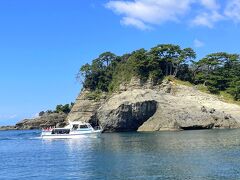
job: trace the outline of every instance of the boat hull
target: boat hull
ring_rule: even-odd
[[[87,137],[91,136],[89,137],[98,137],[101,133],[102,131],[100,130],[96,130],[98,131],[88,132],[84,132],[72,134],[52,134],[42,133],[41,138],[44,139],[75,139],[82,138],[87,136]]]

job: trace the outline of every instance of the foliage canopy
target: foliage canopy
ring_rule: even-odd
[[[98,91],[109,92],[117,90],[117,89],[121,83],[130,81],[132,77],[136,76],[145,81],[149,79],[156,83],[160,83],[165,76],[172,76],[184,81],[188,81],[194,84],[202,84],[212,93],[217,93],[224,91],[231,94],[235,100],[240,100],[240,58],[239,54],[231,54],[224,52],[212,53],[197,61],[196,58],[196,54],[192,48],[181,48],[180,46],[171,44],[160,44],[148,50],[142,49],[134,51],[131,53],[118,56],[110,52],[105,52],[99,55],[99,57],[93,60],[91,64],[86,64],[81,67],[77,76],[83,78],[83,87],[91,90],[92,91]]]

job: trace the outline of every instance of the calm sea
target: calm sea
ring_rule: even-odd
[[[155,133],[114,133],[104,134],[99,138],[84,138],[76,140],[43,140],[36,138],[40,135],[40,131],[0,131],[0,180],[14,179],[55,180],[65,179],[92,180],[98,179],[103,180],[129,180],[186,179],[201,179],[205,180],[224,179],[240,179],[240,130],[204,130],[200,131],[163,132]]]

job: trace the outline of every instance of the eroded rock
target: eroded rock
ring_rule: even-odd
[[[97,116],[99,120],[99,122],[103,128],[105,132],[112,132],[117,131],[115,132],[128,131],[135,131],[156,112],[157,106],[157,102],[153,100],[151,101],[147,101],[132,103],[125,103],[121,104],[118,108],[109,108],[105,109],[104,107],[99,110]]]
[[[36,129],[50,127],[63,127],[67,124],[66,120],[67,114],[63,113],[53,113],[49,114],[46,114],[40,117],[39,117],[32,119],[26,119],[17,123],[15,126],[16,129]]]
[[[109,97],[101,99],[98,101],[90,100],[86,98],[87,91],[83,91],[77,100],[72,110],[67,119],[71,121],[77,120],[99,124],[104,127],[104,131],[151,131],[174,130],[201,129],[224,128],[240,128],[240,106],[221,101],[218,97],[213,95],[204,93],[192,87],[176,84],[170,81],[164,80],[162,84],[155,86],[150,81],[145,84],[141,81],[135,78],[130,83],[130,85],[125,84],[121,91],[113,94]]]

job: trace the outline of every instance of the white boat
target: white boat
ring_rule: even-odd
[[[88,123],[87,123],[76,121],[72,122],[70,122],[69,125],[68,125],[63,128],[49,128],[43,129],[41,134],[41,138],[46,139],[65,139],[80,138],[84,136],[85,135],[91,136],[94,135],[94,136],[99,135],[102,131],[102,129],[100,128],[95,129]]]

